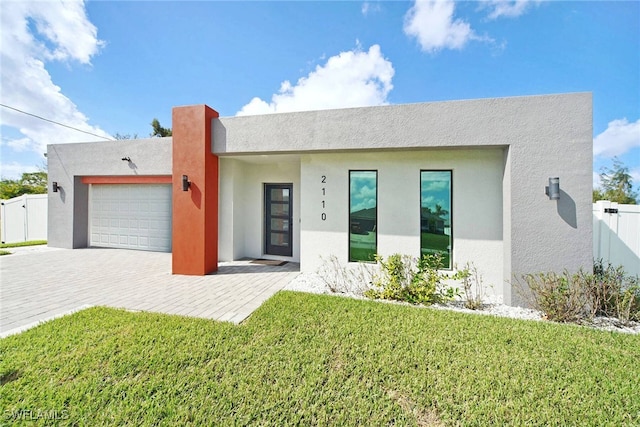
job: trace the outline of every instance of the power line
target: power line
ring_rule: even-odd
[[[74,130],[80,132],[101,138],[108,140],[114,140],[114,139],[86,131],[61,123],[57,122],[53,120],[42,117],[35,114],[31,113],[0,103],[0,106],[22,113],[42,120],[55,124]]]

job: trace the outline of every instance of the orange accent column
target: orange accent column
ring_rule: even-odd
[[[201,275],[216,271],[218,266],[218,157],[212,153],[212,119],[219,117],[219,113],[204,104],[195,106],[175,107],[172,112],[173,163],[172,168],[173,205],[172,212],[172,274]],[[188,191],[183,191],[182,182],[182,175],[187,175],[191,185]]]

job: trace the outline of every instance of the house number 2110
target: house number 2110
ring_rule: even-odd
[[[322,204],[322,208],[321,217],[322,221],[326,221],[327,216],[325,211],[324,210],[326,206],[326,205],[324,198],[321,202]],[[326,176],[322,174],[321,179],[321,183],[324,184],[326,183]],[[325,195],[326,197],[326,188],[322,187],[322,193],[323,199]]]

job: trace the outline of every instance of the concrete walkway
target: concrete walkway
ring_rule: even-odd
[[[42,247],[38,250],[19,250],[10,255],[0,256],[0,338],[19,332],[47,320],[87,307],[97,305],[199,317],[239,323],[246,318],[267,299],[285,286],[299,274],[299,265],[294,263],[277,266],[258,265],[245,261],[220,264],[218,272],[207,276],[183,276],[171,274],[171,253],[164,253],[96,248],[69,250]]]

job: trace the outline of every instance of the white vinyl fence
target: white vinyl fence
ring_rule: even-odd
[[[0,211],[0,234],[2,243],[12,243],[36,240],[47,240],[47,221],[48,203],[47,194],[30,194],[21,196],[6,200],[1,200]]]
[[[599,201],[593,204],[593,232],[594,240],[593,247],[594,259],[602,258],[605,262],[609,262],[615,266],[622,265],[628,274],[640,275],[640,205],[630,205],[604,201]]]

